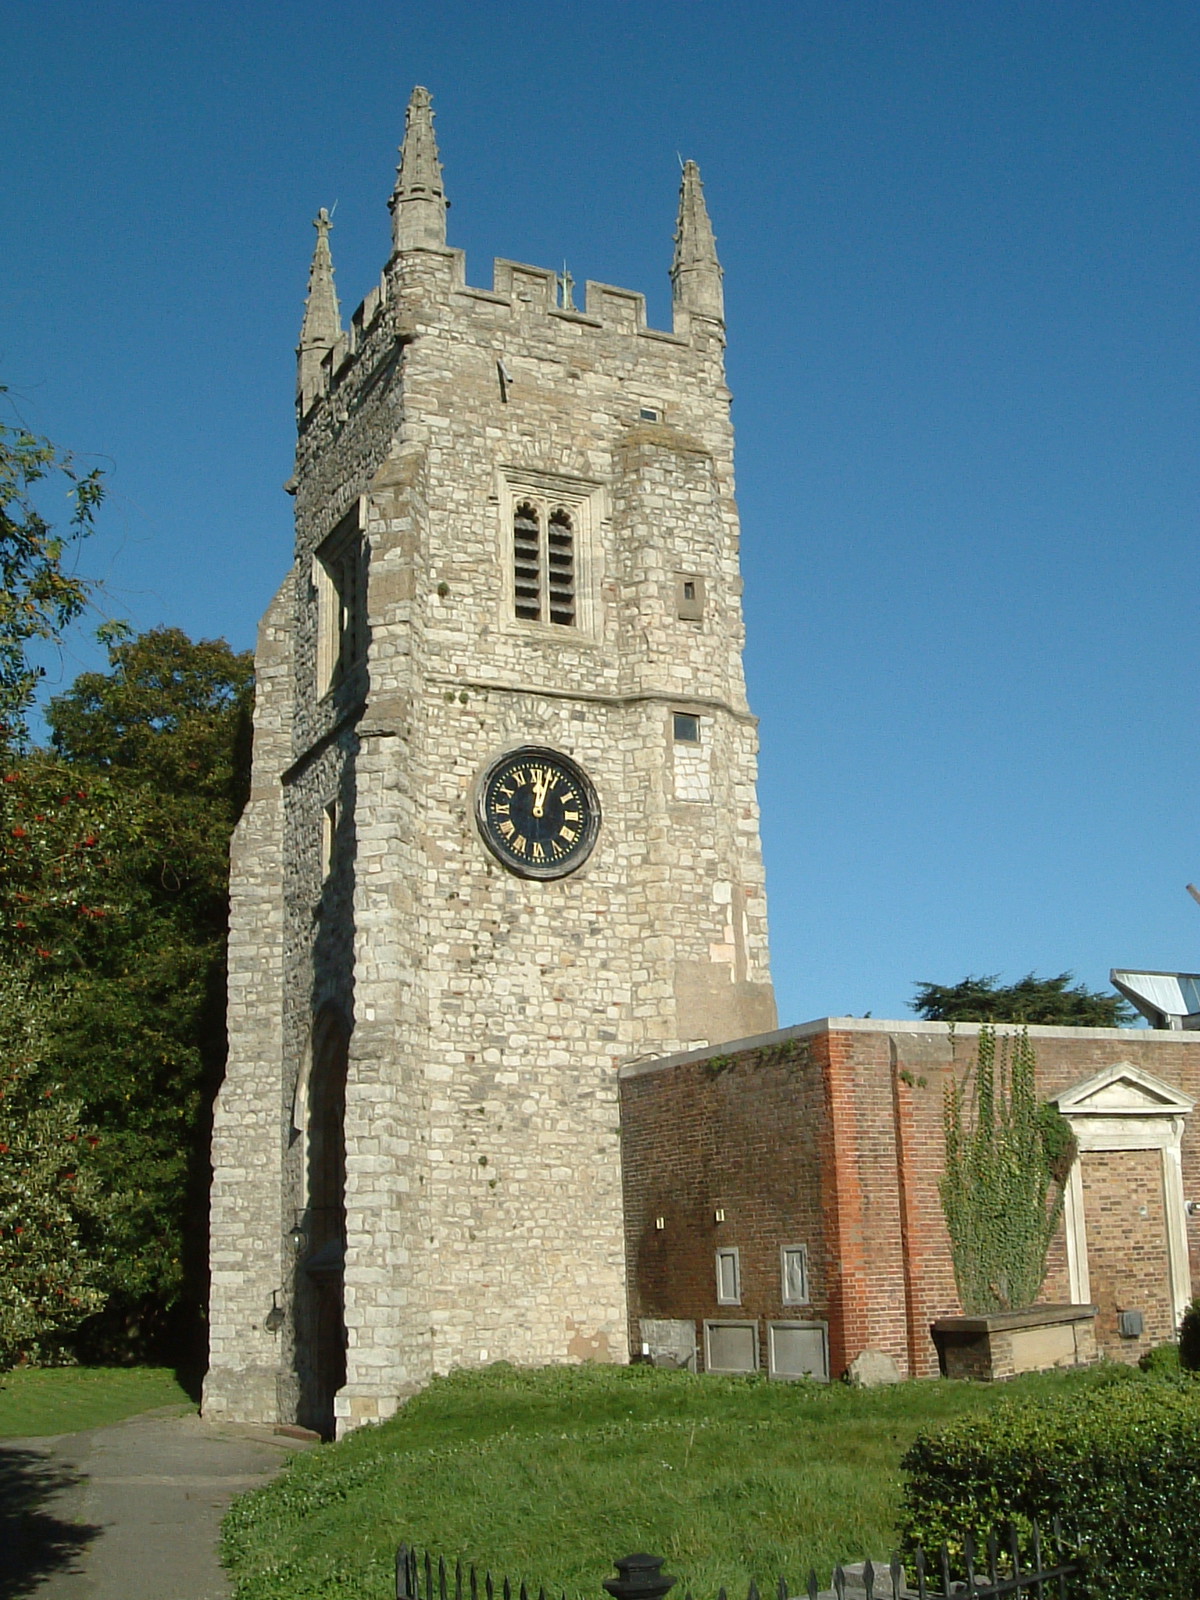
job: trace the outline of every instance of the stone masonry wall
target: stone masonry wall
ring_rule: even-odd
[[[232,840],[228,1000],[229,1052],[225,1080],[215,1104],[211,1204],[210,1365],[204,1388],[204,1414],[257,1422],[274,1420],[280,1413],[280,1335],[265,1328],[265,1319],[282,1289],[286,1272],[281,1223],[281,1156],[280,1099],[283,1092],[283,805],[279,776],[289,756],[292,708],[292,577],[288,576],[260,625],[257,648],[253,770],[250,795]]]
[[[773,1024],[755,782],[756,731],[745,701],[732,449],[719,326],[693,317],[688,338],[646,329],[641,296],[591,283],[585,313],[556,307],[552,272],[497,261],[493,290],[468,288],[459,252],[414,248],[398,255],[327,362],[326,392],[303,418],[297,457],[293,643],[295,706],[287,754],[259,752],[285,790],[282,1077],[274,1087],[280,1167],[260,1175],[260,1205],[273,1184],[284,1230],[305,1205],[305,1141],[290,1125],[303,1115],[311,1022],[323,1005],[338,1005],[353,1024],[345,1116],[347,1382],[337,1402],[340,1430],[388,1413],[410,1388],[457,1363],[627,1358],[616,1068],[631,1056],[715,1042]],[[541,883],[509,875],[487,852],[474,825],[474,790],[491,759],[522,743],[546,744],[578,760],[597,787],[604,819],[592,858],[568,878]],[[515,497],[528,488],[568,496],[577,519],[579,627],[523,622],[513,613],[511,523]],[[357,519],[368,553],[365,660],[327,695],[318,695],[317,546],[349,516]],[[278,1343],[283,1413],[302,1413],[315,1362],[300,1315]],[[321,816],[336,797],[340,822],[332,870],[322,875]],[[678,616],[679,575],[701,579],[703,616]],[[673,711],[699,716],[699,743],[675,744]],[[304,1297],[302,1259],[290,1280],[298,1306]]]

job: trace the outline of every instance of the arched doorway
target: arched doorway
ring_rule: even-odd
[[[346,1338],[344,1314],[345,1204],[345,1147],[344,1126],[350,1026],[340,1009],[328,1005],[319,1012],[313,1027],[308,1103],[306,1249],[301,1269],[308,1282],[311,1339],[308,1392],[304,1402],[304,1423],[330,1438],[334,1432],[334,1396],[346,1381]]]

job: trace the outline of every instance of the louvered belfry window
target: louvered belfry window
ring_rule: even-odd
[[[516,506],[513,523],[514,590],[516,615],[523,620],[548,622],[561,626],[574,626],[576,622],[575,530],[571,514],[566,509],[525,499]]]

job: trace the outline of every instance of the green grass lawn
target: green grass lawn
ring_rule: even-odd
[[[146,1411],[169,1406],[185,1411],[196,1408],[168,1368],[116,1368],[72,1367],[43,1369],[23,1368],[0,1374],[0,1437],[33,1437],[78,1432],[110,1424]]]
[[[832,1564],[891,1554],[900,1489],[899,1459],[917,1431],[1012,1397],[1096,1381],[1094,1374],[1036,1376],[994,1386],[928,1381],[863,1392],[835,1385],[705,1377],[641,1367],[593,1366],[519,1370],[500,1365],[435,1381],[392,1420],[296,1458],[275,1482],[238,1500],[225,1521],[223,1554],[235,1577],[237,1600],[313,1600],[320,1596],[389,1600],[394,1552],[400,1540],[531,1583],[599,1600],[614,1558],[640,1550],[659,1554],[697,1596],[712,1596],[723,1583],[737,1596],[753,1577],[769,1593],[782,1573],[797,1594],[811,1564],[827,1583]]]

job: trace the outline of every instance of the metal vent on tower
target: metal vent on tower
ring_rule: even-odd
[[[553,623],[570,626],[575,622],[574,534],[570,514],[560,508],[550,514],[548,530],[548,580],[550,619]]]
[[[519,618],[530,621],[547,621],[558,626],[575,626],[576,619],[575,533],[571,514],[560,506],[547,514],[546,508],[525,499],[516,507],[513,520],[514,611]]]
[[[517,616],[526,620],[538,621],[541,617],[541,579],[539,518],[535,508],[526,501],[518,506],[514,515],[514,563],[515,607]]]

